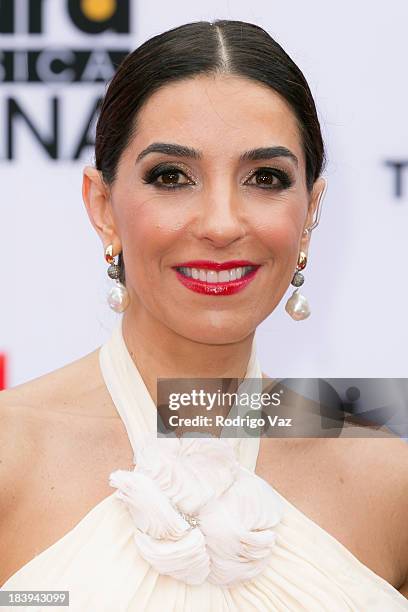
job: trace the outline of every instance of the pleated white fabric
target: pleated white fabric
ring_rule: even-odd
[[[264,570],[250,581],[230,586],[222,586],[206,581],[193,585],[159,573],[141,556],[135,542],[135,524],[127,506],[114,492],[93,508],[72,530],[25,565],[6,581],[1,590],[68,590],[70,594],[69,612],[218,612],[227,611],[388,612],[408,610],[408,600],[382,578],[362,563],[342,544],[273,489],[283,508],[283,515],[275,528],[276,540],[273,551]],[[136,456],[138,441],[141,435],[156,431],[156,407],[126,347],[120,320],[109,339],[100,349],[100,366],[107,387],[126,429]],[[259,442],[256,438],[230,441],[239,463],[248,470],[255,470]],[[255,339],[245,378],[261,378],[262,374],[256,355]],[[16,608],[28,612],[65,609],[60,607],[24,606]],[[122,467],[112,465],[112,471]]]

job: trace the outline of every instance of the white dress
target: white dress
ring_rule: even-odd
[[[385,612],[408,611],[408,600],[391,585],[361,562],[341,543],[254,474],[259,443],[252,440],[235,440],[230,443],[241,471],[237,472],[257,487],[261,484],[258,502],[255,493],[248,506],[244,496],[239,508],[240,518],[247,527],[246,534],[258,538],[248,555],[253,555],[250,560],[240,553],[230,561],[227,553],[217,550],[217,541],[208,556],[206,551],[211,549],[211,527],[206,532],[205,516],[201,528],[187,525],[179,515],[170,510],[185,530],[181,539],[164,542],[143,534],[144,527],[148,530],[160,529],[170,515],[157,517],[161,510],[148,495],[142,500],[152,511],[150,525],[146,524],[146,512],[141,517],[130,509],[119,489],[131,472],[121,472],[118,466],[111,465],[115,491],[90,510],[72,530],[27,563],[6,581],[1,590],[64,590],[70,592],[69,612],[210,612],[232,611]],[[100,350],[100,365],[104,380],[118,412],[124,423],[136,457],[139,443],[143,436],[156,431],[156,407],[128,351],[123,338],[121,320]],[[184,566],[182,570],[191,582],[167,574],[157,550],[159,545],[180,546],[188,538],[196,538],[185,554],[191,556],[191,572]],[[261,378],[262,374],[256,355],[254,340],[246,378]],[[2,607],[6,610],[44,611],[65,609],[61,606]],[[254,570],[253,579],[228,582],[228,572],[223,571],[231,561],[231,577]],[[267,521],[264,508],[270,508],[271,523],[251,532],[251,521]],[[142,474],[137,482],[152,485],[152,481]],[[225,531],[229,528],[228,513],[224,517]],[[168,565],[173,568],[174,555],[172,551]],[[210,567],[218,569],[204,578]],[[274,499],[280,513],[274,514]],[[226,472],[220,478],[230,478]],[[149,555],[158,557],[148,561]]]

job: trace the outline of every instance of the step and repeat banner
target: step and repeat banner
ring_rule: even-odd
[[[406,281],[408,218],[408,165],[407,118],[408,86],[404,77],[408,46],[406,32],[408,5],[405,0],[390,0],[385,11],[382,3],[358,2],[328,3],[324,0],[282,2],[273,0],[188,2],[183,0],[149,2],[145,0],[0,0],[0,209],[1,213],[0,388],[14,386],[57,368],[93,350],[106,340],[118,316],[106,305],[106,294],[113,282],[107,277],[102,245],[90,223],[81,196],[82,166],[93,162],[94,125],[107,82],[125,55],[150,37],[182,23],[220,18],[245,20],[262,26],[282,45],[303,71],[315,97],[327,149],[328,163],[324,174],[329,182],[319,225],[313,232],[302,292],[308,299],[313,313],[306,321],[294,322],[283,308],[294,287],[290,287],[277,309],[257,328],[257,349],[263,368],[271,377],[407,377],[408,326],[407,319],[408,291]]]

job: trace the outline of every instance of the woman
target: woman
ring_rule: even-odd
[[[255,328],[278,307],[290,283],[299,286],[326,181],[322,177],[324,149],[314,102],[301,71],[275,41],[259,26],[233,20],[185,24],[147,41],[126,58],[110,84],[101,108],[96,135],[96,166],[84,169],[83,195],[88,215],[102,242],[113,286],[108,303],[124,316],[106,344],[76,362],[1,394],[1,495],[0,582],[4,589],[69,590],[71,610],[340,610],[408,610],[407,446],[392,434],[363,439],[356,430],[343,438],[282,438],[255,440],[154,440],[157,378],[254,378],[263,376],[255,353]],[[308,303],[297,291],[285,309],[299,321],[309,315]],[[217,263],[227,265],[217,276]]]

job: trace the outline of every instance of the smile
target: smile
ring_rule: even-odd
[[[251,271],[255,269],[255,266],[244,266],[220,271],[218,272],[214,270],[196,268],[186,267],[180,267],[176,269],[186,276],[194,279],[209,283],[227,282],[236,280],[242,278]]]
[[[255,277],[260,266],[241,266],[224,270],[217,271],[209,269],[187,267],[183,266],[174,268],[179,281],[187,288],[198,293],[217,296],[233,294],[245,288]]]

